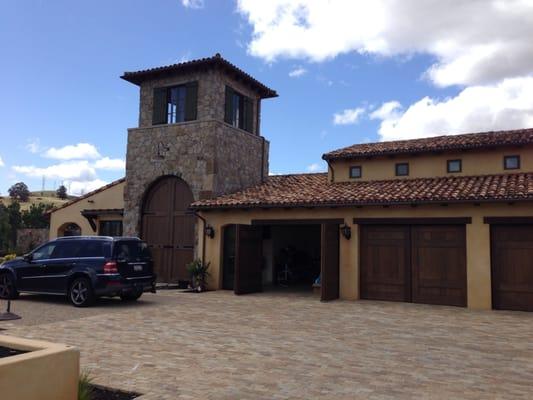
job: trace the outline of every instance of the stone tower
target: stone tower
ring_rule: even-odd
[[[184,276],[184,264],[192,259],[194,246],[193,233],[195,220],[185,210],[191,201],[230,193],[260,183],[268,174],[268,159],[269,143],[260,134],[260,99],[276,97],[276,93],[217,54],[212,57],[135,72],[126,72],[121,78],[140,87],[139,127],[129,129],[126,162],[126,183],[124,195],[124,234],[141,237],[149,243],[159,266],[158,275],[169,281],[181,280]]]

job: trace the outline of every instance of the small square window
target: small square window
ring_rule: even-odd
[[[409,174],[409,164],[407,163],[397,163],[395,166],[395,172],[396,176],[408,176]]]
[[[350,168],[349,175],[350,173],[350,178],[361,178],[362,174],[362,167],[360,166],[351,166]]]
[[[447,172],[450,173],[454,173],[461,172],[462,170],[462,160],[458,159],[456,160],[448,160],[447,163]]]
[[[504,156],[504,169],[508,170],[513,169],[519,169],[520,167],[520,156],[516,155],[512,155],[510,156]]]

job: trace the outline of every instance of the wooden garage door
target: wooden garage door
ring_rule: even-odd
[[[360,258],[361,298],[378,300],[409,301],[420,303],[466,306],[466,258],[464,225],[392,225],[388,226],[368,225],[361,228]]]
[[[492,281],[492,290],[493,308],[498,309],[533,311],[533,225],[492,225],[491,230]]]
[[[409,239],[410,235],[409,226],[362,226],[361,233],[361,255],[360,260],[361,282],[361,298],[366,299],[398,301],[410,301],[410,252]]]
[[[418,303],[436,304],[458,306],[466,306],[466,266],[465,227],[460,225],[425,226],[421,225],[411,227],[412,291],[412,301]]]
[[[154,260],[154,269],[159,282],[176,282],[190,280],[185,266],[192,261],[194,244],[194,217],[186,211],[193,200],[192,193],[186,182],[177,177],[165,177],[156,182],[148,191],[143,205],[141,238],[146,241],[151,250]]]

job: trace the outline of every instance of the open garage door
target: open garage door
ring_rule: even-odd
[[[459,306],[466,306],[466,242],[464,225],[361,225],[360,258],[360,292],[363,299],[398,301]]]
[[[262,238],[263,230],[261,226],[241,225],[236,225],[236,232],[235,271],[235,277],[234,290],[235,294],[245,294],[258,292],[262,291]]]
[[[498,309],[528,311],[533,311],[533,225],[492,225],[491,230],[492,290],[493,308]]]
[[[321,227],[321,301],[327,301],[337,299],[339,298],[339,225],[334,223],[324,223]]]

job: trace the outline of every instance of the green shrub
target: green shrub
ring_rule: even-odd
[[[3,257],[0,257],[0,263],[4,263],[3,262],[12,260],[16,258],[17,256],[17,255],[13,253],[11,254],[7,254]]]
[[[92,379],[87,371],[83,371],[80,375],[78,387],[78,400],[91,400],[93,391],[92,388]]]
[[[208,270],[210,263],[205,264],[199,259],[193,261],[187,265],[187,269],[191,277],[191,284],[193,288],[198,291],[205,291],[207,288],[207,279],[210,275]]]

